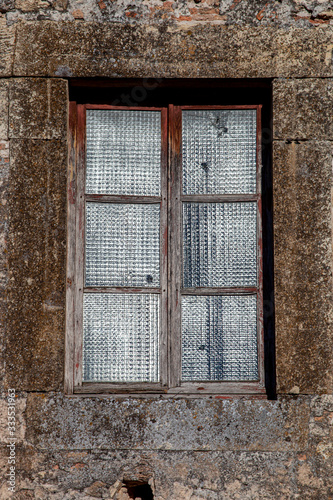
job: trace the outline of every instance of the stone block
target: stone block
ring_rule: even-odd
[[[68,105],[67,82],[63,80],[57,79],[21,78],[10,81],[9,94],[10,103],[9,112],[9,134],[10,138],[53,139],[59,139],[66,138],[67,132],[67,111]]]
[[[5,324],[4,320],[6,315],[6,290],[8,279],[8,256],[7,241],[8,219],[8,193],[9,171],[9,141],[0,140],[0,392],[3,388],[2,384],[3,384],[5,368],[4,352],[5,332]]]
[[[0,52],[1,56],[0,61],[0,77],[4,77],[11,76],[14,57],[14,53],[15,35],[16,27],[7,25],[6,18],[4,15],[0,15]]]
[[[13,387],[17,390],[50,390],[61,386],[63,378],[64,348],[65,271],[66,237],[66,173],[67,147],[66,142],[57,141],[23,140],[11,140],[11,153],[9,190],[8,269],[9,278],[7,297],[6,348],[6,387]]]
[[[174,26],[170,25],[164,30],[152,25],[133,25],[116,23],[68,22],[21,22],[18,28],[14,67],[14,75],[97,77],[189,77],[236,78],[311,77],[323,77],[332,76],[332,27],[314,30],[290,29],[279,29],[215,25]]]
[[[309,401],[305,398],[276,401],[250,400],[252,401],[236,400],[231,401],[211,399],[173,400],[167,399],[161,400],[119,399],[111,397],[103,399],[97,397],[85,398],[69,398],[53,394],[48,396],[37,394],[30,394],[28,398],[27,411],[27,440],[38,448],[53,451],[68,449],[86,451],[90,449],[166,450],[236,451],[261,451],[290,452],[303,449],[307,446],[309,417]]]
[[[26,425],[24,414],[26,407],[26,395],[16,395],[15,400],[15,407],[11,402],[11,408],[13,408],[15,408],[15,429],[13,437],[9,434],[8,425],[8,407],[7,394],[0,398],[0,434],[2,438],[2,443],[7,443],[13,442],[10,438],[16,439],[15,440],[16,445],[23,443],[25,437]],[[13,415],[12,409],[11,410],[11,415]]]
[[[15,3],[15,8],[23,12],[31,12],[35,11],[37,12],[41,9],[50,7],[50,1],[36,0],[16,0]]]
[[[15,0],[0,0],[0,13],[5,13],[11,10],[14,10],[15,6]]]
[[[308,141],[301,143],[274,142],[273,176],[274,180],[274,227],[275,281],[277,388],[279,393],[306,393],[310,394],[331,392],[332,384],[333,350],[332,327],[332,236],[331,203],[332,173],[332,143]]]
[[[333,123],[332,119],[333,99],[333,79],[304,79],[302,80],[275,80],[273,84],[273,133],[275,139],[306,139],[329,140],[333,140]]]
[[[8,80],[0,80],[0,140],[7,140],[8,138],[8,84]]]
[[[111,448],[107,450],[94,450],[90,453],[83,454],[78,452],[65,450],[58,452],[28,454],[25,449],[26,459],[19,462],[25,469],[29,468],[30,475],[26,474],[17,481],[17,498],[29,498],[26,493],[31,493],[32,498],[45,499],[41,494],[48,493],[44,496],[53,500],[68,500],[72,499],[93,500],[94,497],[86,495],[84,489],[100,480],[111,486],[122,477],[123,468],[138,469],[147,463],[151,464],[154,471],[154,499],[159,500],[229,500],[244,499],[283,500],[297,498],[297,490],[293,474],[295,463],[294,457],[286,453],[273,453],[254,452],[250,454],[243,452],[180,452],[157,450],[147,450],[143,452],[115,451]],[[119,493],[119,489],[110,499],[120,500]],[[31,460],[35,462],[33,467],[29,467]]]

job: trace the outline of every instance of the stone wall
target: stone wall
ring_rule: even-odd
[[[283,2],[213,1],[176,2],[79,1],[0,0],[0,236],[1,392],[1,470],[0,497],[22,499],[129,498],[122,483],[144,478],[151,486],[156,500],[238,499],[333,499],[333,407],[332,384],[333,362],[332,316],[332,150],[333,52],[332,2],[296,0]],[[277,401],[265,401],[243,397],[232,400],[216,398],[67,397],[63,391],[65,322],[66,198],[68,80],[72,78],[263,78],[272,80],[273,110],[273,175]],[[8,468],[6,395],[8,388],[16,388],[16,437],[17,478],[15,495],[7,491],[6,475]]]
[[[304,28],[321,25],[330,25],[333,21],[333,2],[329,0],[259,0],[254,2],[250,0],[178,0],[174,1],[166,0],[42,0],[0,0],[0,12],[4,13],[9,23],[14,23],[21,19],[27,20],[80,21],[116,22],[137,24],[142,23],[152,23],[166,26],[180,23],[214,23],[262,26],[296,26]]]

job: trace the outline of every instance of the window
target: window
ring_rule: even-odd
[[[264,393],[263,338],[263,296],[261,216],[261,105],[132,107],[75,104],[70,103],[70,143],[68,197],[68,255],[66,385],[68,392],[133,392],[184,394]]]

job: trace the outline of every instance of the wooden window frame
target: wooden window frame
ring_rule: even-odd
[[[86,104],[81,104],[71,101],[69,105],[69,116],[68,139],[69,148],[67,204],[68,224],[66,299],[65,390],[66,394],[142,394],[179,396],[198,395],[229,397],[245,395],[266,397],[264,366],[262,223],[261,186],[261,105],[205,106],[175,106],[171,104],[167,107],[138,107]],[[150,383],[82,382],[83,295],[87,291],[93,293],[102,291],[108,293],[157,293],[161,295],[160,336],[160,382]],[[257,295],[257,323],[258,381],[215,382],[181,382],[181,295],[231,295]],[[161,196],[148,196],[85,194],[86,109],[147,110],[161,112]],[[181,288],[182,267],[182,202],[238,202],[257,201],[257,270],[258,282],[256,287]],[[160,288],[121,287],[84,287],[84,255],[85,205],[86,201],[121,203],[160,203],[160,261],[161,265]],[[251,109],[256,110],[257,122],[256,152],[257,164],[256,179],[257,189],[255,195],[183,195],[181,183],[182,175],[181,143],[182,137],[182,110],[224,110]]]

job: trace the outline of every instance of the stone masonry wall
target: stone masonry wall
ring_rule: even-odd
[[[257,2],[243,0],[176,2],[161,1],[57,0],[0,0],[0,383],[2,396],[0,400],[0,498],[33,499],[130,499],[123,484],[141,478],[150,483],[155,500],[333,499],[333,420],[332,255],[333,25],[333,2],[297,0]],[[65,321],[67,124],[68,78],[266,78],[272,80],[273,106],[273,176],[277,401],[246,398],[154,398],[99,396],[65,396],[63,388]],[[7,389],[16,389],[16,493],[8,492],[6,476],[8,469]]]
[[[329,0],[259,0],[254,2],[250,0],[179,0],[173,1],[163,0],[22,0],[0,0],[0,12],[6,15],[8,23],[14,23],[21,19],[27,20],[78,21],[87,21],[131,23],[152,23],[165,26],[180,23],[219,23],[228,25],[281,26],[285,27],[292,26],[305,28],[321,25],[331,25],[333,21],[333,2]]]

